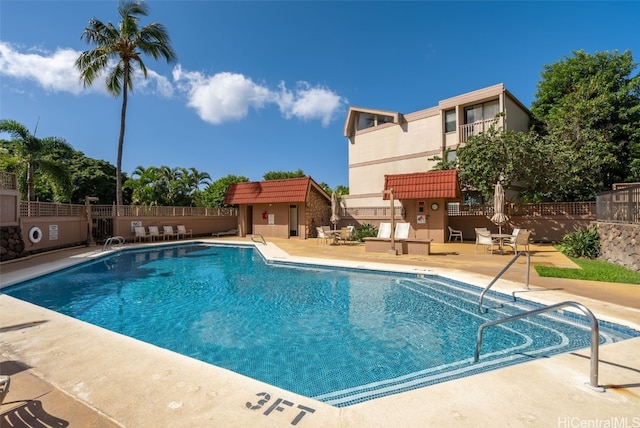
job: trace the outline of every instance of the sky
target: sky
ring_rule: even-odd
[[[321,184],[348,186],[348,141],[343,131],[349,106],[395,111],[405,114],[436,106],[440,100],[501,83],[527,107],[532,104],[543,67],[572,56],[572,52],[631,51],[640,62],[640,36],[638,32],[639,1],[545,1],[407,1],[187,1],[148,0],[149,15],[141,19],[140,26],[156,22],[165,25],[178,58],[172,65],[143,56],[148,72],[146,81],[138,72],[128,101],[122,170],[130,175],[136,167],[164,166],[192,168],[209,173],[213,180],[235,174],[257,182],[269,171],[302,171]],[[56,1],[0,0],[0,118],[19,121],[39,137],[60,137],[87,156],[116,164],[122,99],[108,94],[102,77],[85,89],[73,64],[82,51],[94,49],[80,37],[90,18],[118,24],[117,0]]]

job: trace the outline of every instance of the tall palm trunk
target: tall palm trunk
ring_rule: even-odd
[[[123,153],[123,146],[125,131],[128,87],[129,71],[129,66],[127,62],[124,67],[123,92],[123,98],[121,112],[121,117],[120,130],[117,155],[116,176],[116,205],[119,207],[123,205],[122,188],[122,181],[121,168]]]

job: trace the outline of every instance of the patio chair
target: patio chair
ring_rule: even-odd
[[[173,237],[177,237],[177,235],[174,231],[172,226],[163,226],[163,239],[172,239]]]
[[[351,244],[354,243],[353,235],[352,230],[354,230],[347,227],[342,227],[341,230],[340,235],[338,239],[340,243],[347,243]]]
[[[525,229],[525,230],[520,229],[515,237],[514,235],[509,241],[503,243],[504,246],[508,246],[513,248],[516,253],[518,252],[518,245],[524,247],[525,251],[529,251],[529,240],[531,232]]]
[[[461,243],[463,240],[463,235],[461,230],[456,230],[448,226],[449,233],[449,237],[448,241],[451,242],[453,238],[454,240],[458,237]]]
[[[135,234],[134,239],[134,243],[137,241],[142,242],[143,239],[147,240],[150,239],[150,235],[146,232],[145,228],[141,226],[137,227],[136,226],[134,230]]]
[[[477,254],[478,245],[482,245],[485,253],[489,249],[491,256],[493,253],[493,246],[496,245],[500,247],[499,241],[493,239],[488,231],[479,231],[476,235],[476,240],[475,249]]]
[[[157,226],[150,226],[148,227],[150,240],[153,241],[157,239],[159,240],[161,236],[161,235]]]
[[[189,237],[192,237],[192,230],[190,229],[185,229],[187,228],[183,225],[177,225],[177,236],[179,240],[181,236],[185,238],[186,238],[188,234]]]
[[[328,241],[329,239],[329,237],[325,232],[325,230],[321,227],[316,227],[317,235],[317,243],[322,242],[324,246]]]

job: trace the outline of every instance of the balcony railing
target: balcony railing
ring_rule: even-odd
[[[467,141],[469,137],[480,134],[484,132],[488,131],[491,126],[497,124],[499,119],[497,118],[490,119],[484,120],[474,122],[469,124],[460,125],[458,128],[459,140],[460,143],[463,143]]]

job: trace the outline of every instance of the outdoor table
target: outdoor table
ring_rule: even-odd
[[[504,240],[506,239],[510,239],[512,236],[512,234],[499,234],[501,233],[495,234],[491,233],[490,235],[492,239],[498,239],[499,241],[500,250],[500,254],[504,254]]]

